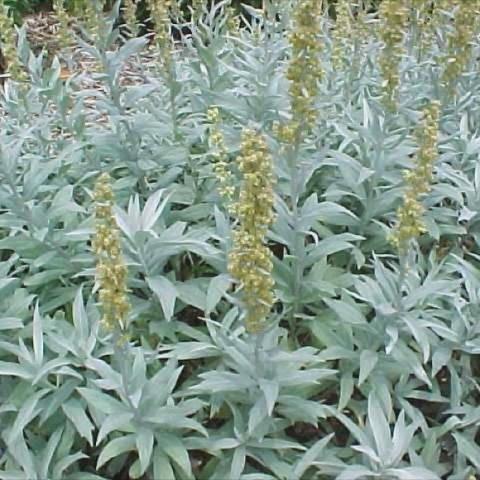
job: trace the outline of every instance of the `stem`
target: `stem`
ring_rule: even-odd
[[[398,312],[400,313],[404,311],[403,299],[403,295],[402,291],[405,283],[406,275],[408,264],[408,258],[410,247],[408,247],[399,253],[399,258],[400,262],[399,266],[400,268],[399,272],[398,291],[397,301],[396,304]]]
[[[129,406],[136,416],[137,410],[130,397],[129,387],[128,380],[130,376],[128,373],[128,361],[131,353],[130,348],[128,342],[123,342],[119,334],[120,333],[118,329],[115,330],[113,338],[114,344],[114,359],[119,367],[122,381],[123,392],[126,400]]]
[[[291,246],[291,254],[294,259],[293,278],[293,304],[290,313],[289,323],[293,334],[296,332],[295,320],[301,305],[299,299],[302,290],[301,286],[303,275],[305,253],[304,236],[299,230],[299,200],[300,196],[299,187],[298,164],[298,156],[301,140],[298,133],[297,137],[289,155],[290,179],[290,185],[291,189],[290,193],[291,207],[292,228],[294,232],[294,240]]]

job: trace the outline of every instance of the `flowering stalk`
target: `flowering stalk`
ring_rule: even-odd
[[[332,54],[332,61],[334,69],[337,70],[342,69],[345,64],[350,48],[350,39],[352,35],[351,14],[349,0],[338,0],[336,7],[336,20],[335,27],[332,34],[333,47]]]
[[[406,186],[402,205],[398,210],[397,214],[398,222],[391,237],[392,244],[403,254],[407,251],[411,241],[426,231],[425,224],[423,219],[424,209],[420,199],[430,190],[433,174],[433,167],[438,155],[437,145],[438,141],[438,126],[440,110],[440,103],[433,100],[424,110],[424,119],[417,131],[417,139],[420,146],[416,156],[415,166],[412,170],[406,171],[404,175]]]
[[[226,19],[226,26],[227,30],[230,35],[235,35],[239,33],[240,27],[240,18],[234,6],[233,7],[231,3],[226,7],[225,11]]]
[[[17,53],[16,34],[14,23],[3,0],[0,0],[0,44],[2,52],[6,62],[7,67],[11,77],[14,81],[21,82],[26,80],[26,75]]]
[[[172,61],[172,50],[170,29],[171,27],[170,16],[169,12],[172,5],[172,0],[146,0],[151,12],[151,16],[154,26],[155,40],[158,50],[160,56],[160,60],[162,64],[167,71],[170,69]]]
[[[71,47],[72,43],[72,37],[69,25],[70,21],[68,13],[65,8],[64,4],[64,0],[54,0],[53,5],[53,9],[56,15],[56,17],[59,23],[59,35],[60,43],[63,48],[67,48]]]
[[[445,60],[445,67],[442,77],[443,84],[446,86],[450,93],[454,90],[456,81],[466,69],[471,58],[472,54],[472,44],[475,32],[475,23],[476,17],[472,9],[475,3],[464,1],[459,3],[455,14],[453,31],[448,37],[447,54]]]
[[[273,204],[273,191],[274,179],[272,158],[269,153],[263,136],[254,131],[246,129],[242,136],[241,152],[238,161],[239,170],[243,176],[239,197],[235,207],[235,211],[238,221],[238,226],[233,235],[233,248],[228,257],[230,274],[239,282],[246,313],[245,318],[246,328],[249,333],[261,333],[265,328],[266,318],[274,302],[271,252],[265,244],[265,236],[274,219]]]
[[[302,177],[304,171],[299,163],[299,155],[303,142],[317,122],[318,113],[315,104],[319,89],[319,83],[323,75],[321,63],[321,17],[323,10],[322,2],[315,0],[299,0],[294,11],[293,24],[293,30],[289,36],[292,52],[287,72],[287,77],[290,81],[291,118],[289,122],[285,124],[275,125],[274,131],[283,145],[281,150],[285,156],[289,172],[290,202],[291,207],[289,224],[292,230],[292,242],[289,246],[289,252],[292,259],[292,295],[293,301],[289,319],[292,337],[294,333],[296,316],[301,307],[300,302],[305,259],[305,236],[300,227],[300,201],[305,183]]]
[[[87,0],[84,7],[84,11],[82,13],[85,20],[87,29],[90,35],[94,42],[101,37],[102,22],[101,19],[103,13],[104,7],[104,0]]]
[[[94,193],[96,226],[92,245],[97,258],[97,271],[99,286],[99,298],[103,313],[102,322],[106,329],[112,331],[124,331],[126,327],[126,319],[131,306],[127,297],[127,269],[121,253],[121,249],[119,229],[113,214],[114,195],[111,186],[111,179],[107,173],[102,173],[96,183]]]
[[[221,123],[220,113],[217,107],[211,107],[207,113],[207,118],[211,125],[209,135],[209,139],[212,147],[212,155],[214,159],[213,167],[219,185],[218,190],[223,199],[227,205],[227,209],[231,210],[231,205],[235,191],[233,183],[233,177],[229,166],[228,157],[223,134],[220,127]]]
[[[164,78],[169,90],[172,124],[172,133],[175,140],[179,140],[180,136],[178,120],[177,98],[181,90],[181,86],[176,77],[175,63],[173,61],[173,46],[171,34],[171,24],[170,13],[175,14],[174,9],[178,7],[177,3],[170,0],[146,0],[151,12],[151,18],[154,24],[155,42],[159,56],[160,74]]]
[[[403,52],[403,40],[408,18],[408,10],[405,4],[405,0],[384,0],[380,5],[379,12],[381,20],[380,36],[384,44],[379,62],[384,84],[384,104],[391,110],[395,110],[396,106],[396,99],[400,82],[399,71],[399,66]]]
[[[124,0],[123,12],[125,19],[125,24],[131,37],[136,37],[138,34],[137,11],[137,0]]]
[[[317,112],[315,106],[315,101],[318,91],[318,83],[323,74],[320,58],[321,50],[320,33],[320,20],[322,12],[322,4],[317,0],[299,0],[294,15],[294,28],[289,36],[292,52],[288,68],[287,77],[290,82],[290,94],[292,114],[292,123],[291,128],[296,135],[300,135],[302,130],[308,130],[314,126],[317,118]],[[292,138],[286,137],[287,143],[291,142]]]

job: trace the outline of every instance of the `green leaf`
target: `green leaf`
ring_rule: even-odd
[[[167,321],[171,320],[173,316],[175,308],[175,303],[176,299],[179,294],[175,285],[166,278],[167,277],[158,276],[156,277],[150,277],[146,279],[148,284],[151,289],[157,296],[160,302],[164,316]]]
[[[340,475],[336,477],[336,480],[363,480],[370,477],[374,473],[366,467],[359,465],[354,465],[350,466],[347,466]]]
[[[97,409],[102,412],[108,414],[116,414],[125,413],[126,407],[120,402],[111,396],[106,394],[89,388],[83,387],[78,387],[77,390],[80,394],[86,400],[90,407]]]
[[[231,280],[229,276],[225,274],[221,274],[213,278],[210,282],[207,290],[206,305],[206,313],[208,314],[214,310],[221,299],[225,294],[229,288],[231,284]]]
[[[360,370],[358,384],[360,387],[368,377],[375,367],[378,361],[378,357],[377,353],[370,350],[363,350],[360,356]]]
[[[136,451],[136,434],[129,434],[129,435],[121,437],[114,439],[107,444],[102,450],[98,458],[96,468],[98,469],[113,458],[116,458],[121,455],[129,451]]]
[[[88,441],[89,445],[93,445],[92,431],[93,433],[94,426],[86,414],[81,404],[78,400],[74,399],[70,399],[62,405],[62,409],[67,417],[68,417],[73,424],[80,435]]]
[[[322,300],[339,316],[340,320],[349,323],[353,325],[360,325],[368,323],[360,310],[354,306],[349,303],[339,300],[335,300],[326,298]]]
[[[170,480],[177,480],[168,456],[163,452],[161,448],[156,447],[154,451],[153,460],[153,476],[155,479]]]
[[[240,480],[245,467],[246,459],[246,449],[244,445],[241,445],[234,450],[231,466],[229,480]]]
[[[440,476],[434,472],[422,467],[407,467],[403,468],[394,468],[388,469],[384,471],[385,475],[390,475],[397,478],[399,480],[441,480]]]
[[[4,318],[0,318],[0,331],[2,330],[19,329],[23,328],[23,323],[21,319],[14,317],[2,317]]]
[[[380,458],[387,458],[388,453],[391,449],[392,444],[390,428],[382,407],[375,393],[371,392],[368,398],[368,418],[369,424],[372,430],[377,452]]]
[[[153,449],[154,441],[154,436],[152,431],[148,429],[144,428],[140,428],[137,432],[136,439],[136,447],[139,455],[140,467],[140,476],[144,474],[150,464]]]
[[[43,362],[44,351],[43,340],[43,334],[42,319],[39,312],[38,303],[37,303],[34,310],[33,323],[33,342],[35,361],[36,365],[41,365]]]
[[[167,432],[161,432],[157,437],[157,443],[168,456],[175,465],[181,470],[188,480],[194,480],[190,458],[187,450],[180,437],[179,437]]]
[[[334,433],[331,434],[326,436],[326,437],[319,440],[311,447],[309,449],[295,466],[293,470],[291,480],[300,480],[303,475],[312,464],[313,462],[317,460],[319,456],[334,435]]]
[[[456,431],[453,435],[458,447],[459,453],[463,455],[473,464],[476,469],[480,471],[480,449],[475,442],[471,441],[461,434]]]

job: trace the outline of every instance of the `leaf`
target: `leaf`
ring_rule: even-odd
[[[176,480],[176,477],[169,460],[168,456],[158,447],[156,447],[154,453],[153,458],[153,478],[157,479],[168,480]]]
[[[140,467],[140,476],[144,474],[150,464],[153,448],[154,440],[154,436],[152,431],[146,428],[141,428],[137,431],[136,440],[136,447],[139,455]]]
[[[88,458],[88,456],[82,452],[78,452],[73,454],[72,454],[62,458],[57,462],[53,470],[52,478],[64,478],[64,471],[68,469],[72,465],[76,464],[83,459]],[[91,480],[95,480],[99,478],[94,475],[92,479],[90,476]],[[90,478],[87,475],[85,478],[86,479]]]
[[[336,480],[364,480],[364,478],[368,478],[374,473],[366,467],[359,465],[353,465],[345,468],[341,474],[336,477]]]
[[[376,446],[376,450],[380,458],[387,458],[388,453],[392,446],[391,435],[389,424],[385,416],[384,411],[375,393],[371,392],[368,398],[368,416],[369,424],[372,430]]]
[[[12,363],[8,362],[0,361],[0,375],[7,376],[13,376],[25,379],[25,380],[33,378],[33,373],[32,373],[24,367],[16,363]]]
[[[73,424],[80,435],[87,440],[88,444],[92,446],[93,444],[92,431],[94,430],[94,426],[86,414],[81,404],[78,400],[74,399],[70,399],[62,405],[62,409],[66,415]]]
[[[363,350],[360,356],[360,370],[358,384],[360,387],[368,377],[375,367],[378,361],[378,357],[377,353],[370,350]]]
[[[73,322],[78,333],[79,340],[85,341],[88,337],[88,326],[89,324],[87,315],[85,310],[83,296],[82,292],[82,288],[79,288],[74,300],[73,305]]]
[[[178,293],[177,289],[173,283],[165,277],[160,276],[146,278],[147,283],[151,289],[157,296],[159,300],[162,307],[162,310],[166,320],[169,321],[172,319],[174,312],[176,299],[179,294]]]
[[[157,443],[168,456],[187,478],[189,480],[194,480],[192,471],[191,460],[187,450],[181,438],[171,433],[163,432],[158,435]]]
[[[351,398],[354,391],[354,383],[353,376],[351,372],[346,373],[342,374],[340,382],[340,397],[338,406],[338,410],[341,411],[347,406]]]
[[[33,323],[33,347],[34,349],[35,363],[40,366],[43,362],[44,351],[43,346],[43,336],[42,319],[39,312],[38,303],[37,303],[34,310]]]
[[[399,480],[441,480],[440,476],[433,472],[425,468],[421,467],[406,467],[404,468],[394,468],[388,469],[384,471],[385,475],[392,476],[396,477]]]
[[[320,454],[329,442],[334,435],[334,433],[331,434],[326,436],[326,437],[319,440],[311,447],[309,449],[295,466],[293,470],[291,480],[300,480],[303,475],[312,464],[313,462],[317,460]]]
[[[96,445],[98,446],[103,440],[109,434],[113,431],[118,430],[124,431],[130,423],[134,416],[134,414],[130,412],[125,413],[118,413],[111,415],[104,419],[101,425],[97,438]]]
[[[263,393],[267,408],[267,412],[269,416],[271,416],[279,395],[279,384],[277,381],[273,380],[259,379],[259,386]]]
[[[324,298],[323,301],[339,316],[340,320],[354,325],[359,325],[366,324],[367,322],[364,316],[359,309],[352,305],[343,301]]]
[[[2,330],[19,329],[23,328],[23,323],[21,319],[14,317],[2,317],[4,318],[0,318],[0,331]]]
[[[49,470],[51,462],[61,438],[63,431],[63,427],[60,427],[51,435],[44,450],[42,452],[40,464],[39,474],[40,478],[48,478],[49,474]]]
[[[229,288],[231,284],[231,280],[229,276],[225,274],[221,274],[213,278],[210,282],[207,290],[206,305],[206,313],[208,314],[213,311],[221,299],[225,294]]]
[[[98,458],[96,467],[98,471],[103,465],[113,458],[116,458],[126,452],[136,450],[136,434],[129,434],[131,435],[124,436],[114,439],[107,444],[102,450]]]
[[[463,455],[474,465],[476,469],[480,471],[480,448],[476,444],[456,431],[453,435],[457,444],[459,453]]]
[[[7,445],[13,443],[17,438],[22,436],[24,428],[41,412],[41,408],[38,406],[38,402],[48,393],[48,389],[43,389],[30,396],[23,404],[17,415],[12,427],[7,437],[6,441]]]
[[[231,466],[229,480],[240,480],[245,467],[246,457],[246,449],[244,445],[241,445],[234,450]]]
[[[162,189],[153,194],[149,196],[149,197],[145,204],[141,217],[142,230],[147,231],[151,230],[162,214],[173,192],[167,195],[161,204],[160,203],[162,197],[165,191],[166,190]]]
[[[89,406],[99,410],[104,413],[109,414],[116,414],[125,413],[125,408],[123,404],[111,396],[101,392],[84,387],[78,387],[77,390],[80,394],[87,402]]]

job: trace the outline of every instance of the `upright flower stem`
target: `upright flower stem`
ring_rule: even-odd
[[[315,0],[299,0],[295,8],[293,29],[289,35],[289,39],[292,51],[287,70],[287,77],[290,82],[291,120],[286,124],[276,125],[276,133],[283,146],[289,171],[290,192],[291,224],[293,231],[293,244],[289,245],[290,253],[293,259],[293,278],[292,293],[293,299],[289,316],[289,321],[292,337],[295,337],[295,325],[297,316],[301,309],[302,282],[304,269],[305,247],[305,235],[299,229],[300,196],[301,198],[300,183],[302,179],[302,167],[299,162],[301,146],[311,130],[316,125],[318,115],[315,103],[318,92],[318,83],[322,77],[321,59],[320,24],[322,12],[322,3]]]

